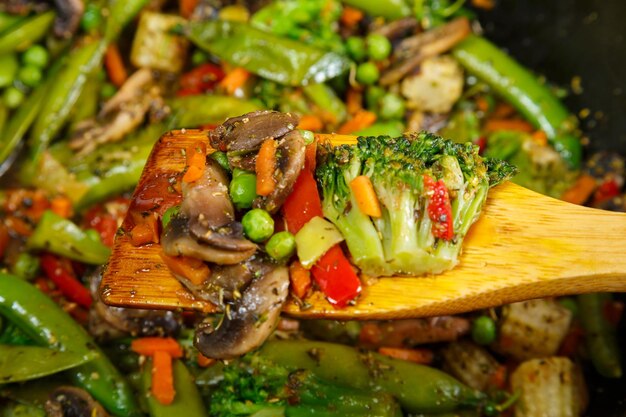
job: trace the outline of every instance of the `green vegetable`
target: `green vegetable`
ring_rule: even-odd
[[[252,207],[252,203],[256,197],[256,175],[251,172],[239,170],[233,170],[233,177],[230,183],[229,190],[229,194],[234,205],[239,209],[243,209]]]
[[[378,392],[392,394],[406,412],[413,413],[442,413],[452,411],[464,406],[469,407],[475,406],[484,399],[484,394],[469,388],[444,372],[429,367],[391,358],[372,352],[363,352],[348,346],[330,343],[299,340],[275,340],[266,343],[259,352],[260,356],[292,371],[301,369],[310,371],[315,376],[341,387],[349,387],[374,393]]]
[[[372,111],[378,113],[379,109],[379,103],[382,98],[386,93],[385,89],[381,87],[376,85],[368,86],[365,93],[365,99],[367,108]]]
[[[117,92],[117,87],[111,83],[107,82],[105,83],[104,83],[100,91],[100,96],[101,94],[102,99],[106,100],[114,96]]]
[[[348,115],[346,107],[343,101],[339,98],[331,87],[325,84],[311,84],[303,88],[304,93],[318,108],[331,114],[335,117],[337,124],[339,124],[346,120]]]
[[[85,6],[84,12],[81,18],[80,25],[83,30],[88,33],[92,33],[97,31],[103,24],[104,20],[102,15],[101,8],[96,4],[90,3]]]
[[[6,12],[0,12],[0,34],[2,34],[18,24],[24,20],[22,16],[14,14],[4,13]]]
[[[315,140],[315,135],[312,131],[306,130],[300,130],[300,132],[304,140],[306,146],[314,142]]]
[[[389,417],[402,415],[397,403],[389,394],[342,386],[329,379],[318,378],[312,371],[291,369],[272,362],[259,354],[253,354],[224,366],[222,372],[222,381],[216,384],[210,399],[210,416],[221,417],[243,415],[266,416],[291,416],[295,417],[314,416],[370,416]]]
[[[571,168],[579,168],[582,155],[582,148],[579,138],[575,133],[576,124],[575,119],[546,85],[541,83],[533,74],[496,46],[482,37],[471,35],[453,48],[453,55],[468,71],[489,85],[500,95],[510,103],[521,113],[538,129],[544,130],[550,143],[568,163]]]
[[[191,60],[193,66],[197,66],[204,63],[208,61],[209,57],[208,54],[203,51],[199,49],[197,49],[192,53]]]
[[[471,333],[473,341],[480,345],[488,345],[495,341],[497,334],[496,325],[494,320],[488,316],[481,316],[472,321],[472,326]]]
[[[82,365],[96,357],[95,353],[91,353],[87,355],[66,351],[61,351],[43,347],[33,346],[16,346],[0,344],[0,380],[4,383],[9,383],[20,382],[38,378],[67,370]]]
[[[226,171],[230,173],[231,169],[229,163],[228,158],[226,153],[221,151],[216,151],[212,153],[211,152],[210,157],[213,159]]]
[[[372,62],[366,62],[361,64],[357,67],[356,76],[356,80],[360,83],[366,85],[372,85],[379,79],[380,73],[376,65]]]
[[[11,85],[15,79],[19,66],[18,60],[15,54],[7,54],[3,55],[0,55],[0,89]]]
[[[466,16],[471,19],[473,15],[462,7],[466,0],[416,0],[413,6],[414,12],[416,17],[424,28],[430,28],[444,24],[447,21],[455,17],[462,16]]]
[[[365,11],[367,14],[375,17],[379,16],[389,20],[396,20],[411,15],[411,9],[407,1],[403,0],[344,0],[343,2],[348,5]]]
[[[380,101],[380,107],[379,114],[381,118],[386,120],[395,119],[400,119],[404,118],[406,107],[405,102],[402,97],[397,94],[388,92],[382,97]]]
[[[268,240],[265,246],[265,250],[269,256],[278,261],[285,260],[292,256],[295,252],[296,248],[296,244],[294,235],[287,231],[283,231],[275,234]]]
[[[392,48],[391,43],[386,36],[379,34],[373,33],[368,35],[366,39],[367,49],[367,53],[370,58],[375,61],[381,61],[385,59],[390,55]]]
[[[39,270],[39,258],[38,258],[27,252],[23,252],[18,255],[17,259],[11,268],[11,272],[15,275],[24,279],[31,280],[35,278],[37,273]]]
[[[457,262],[463,239],[469,228],[477,219],[490,187],[512,176],[516,169],[505,162],[480,158],[477,147],[469,143],[461,145],[427,133],[421,133],[395,138],[383,136],[373,137],[359,137],[357,146],[325,147],[325,160],[318,168],[316,174],[321,190],[324,215],[342,232],[354,263],[365,273],[372,276],[388,276],[398,273],[417,275],[441,272],[454,266]],[[434,181],[441,180],[449,192],[451,217],[442,220],[452,223],[454,237],[450,241],[434,237],[432,220],[426,208],[430,201],[424,182],[425,174]],[[348,183],[358,175],[369,176],[380,203],[383,213],[382,217],[373,219],[358,210],[356,200]]]
[[[574,298],[568,297],[558,298],[558,303],[562,306],[569,310],[574,318],[578,317],[579,311],[578,303],[577,302]]]
[[[70,116],[70,132],[75,132],[82,122],[95,117],[99,108],[100,99],[99,95],[103,82],[96,76],[90,76],[77,101],[74,109]]]
[[[620,352],[618,344],[615,325],[609,323],[605,316],[605,312],[606,303],[612,302],[612,298],[611,294],[605,293],[597,293],[595,294],[582,294],[577,297],[578,305],[580,312],[579,317],[583,328],[585,332],[585,341],[595,369],[603,376],[609,378],[620,378],[622,375]]]
[[[31,338],[23,331],[13,323],[3,318],[3,317],[0,313],[0,344],[15,345],[25,345],[29,346],[35,344]]]
[[[122,30],[141,10],[148,2],[148,0],[109,0],[110,4],[106,21],[105,34],[105,38],[109,43],[118,37]]]
[[[256,208],[247,212],[242,219],[242,223],[244,234],[251,240],[258,243],[263,242],[272,236],[274,232],[274,220],[268,212],[262,209]]]
[[[295,240],[299,262],[307,269],[312,267],[330,248],[344,240],[343,236],[332,223],[318,216],[316,216],[307,222],[295,235]]]
[[[17,76],[19,80],[25,85],[29,87],[35,87],[40,84],[41,80],[42,80],[43,76],[41,69],[35,66],[30,65],[26,65],[20,69]]]
[[[41,69],[47,67],[49,60],[49,54],[46,48],[41,45],[37,44],[30,47],[23,53],[22,57],[22,61],[24,65],[31,65],[37,67]]]
[[[320,49],[291,40],[282,38],[241,23],[229,21],[208,20],[189,23],[187,30],[188,37],[199,47],[223,60],[235,65],[240,66],[262,77],[282,84],[296,86],[314,83],[322,83],[347,71],[350,62],[346,57],[334,52],[326,52]]]
[[[177,206],[173,206],[167,209],[163,215],[162,218],[162,225],[163,229],[167,226],[172,219],[172,218],[178,214],[180,210],[180,206],[178,204]]]
[[[377,122],[366,128],[353,133],[358,136],[378,136],[383,135],[390,136],[394,137],[401,136],[405,130],[405,128],[402,122],[398,120],[390,120],[392,121]]]
[[[108,410],[113,414],[121,416],[137,416],[139,412],[129,387],[124,379],[83,328],[78,324],[51,299],[35,287],[20,278],[6,274],[0,274],[0,313],[17,325],[35,341],[48,347],[94,359],[68,372],[75,383],[89,392]]]
[[[14,109],[21,105],[24,100],[25,96],[23,92],[19,89],[13,86],[6,88],[3,94],[3,101],[5,106],[10,109]]]
[[[149,415],[152,417],[169,417],[173,416],[196,417],[206,417],[207,413],[203,402],[197,387],[191,374],[182,361],[174,359],[172,364],[173,372],[174,387],[176,394],[173,402],[169,405],[162,404],[151,395],[151,383],[152,377],[151,372],[152,366],[152,362],[149,358],[144,365],[141,380],[141,388],[142,394],[147,400]]]
[[[145,67],[165,71],[177,73],[181,71],[186,61],[187,39],[173,32],[175,28],[183,25],[185,21],[181,16],[145,11],[141,15],[138,27],[133,40],[130,60],[133,65],[140,68]]]
[[[346,39],[346,48],[348,53],[352,59],[358,62],[363,61],[367,55],[367,51],[365,41],[362,37],[351,36]]]
[[[10,29],[7,33],[3,33],[0,39],[0,56],[8,53],[12,53],[16,51],[22,51],[26,49],[31,45],[37,42],[46,35],[53,22],[55,17],[55,13],[50,11],[36,15],[30,18],[24,19]]]
[[[110,249],[99,241],[93,240],[81,229],[75,224],[69,220],[61,217],[49,210],[43,214],[32,235],[28,238],[27,245],[28,249],[45,250],[53,253],[89,264],[100,265],[106,262],[110,254]]]
[[[209,95],[191,95],[193,96],[178,97],[167,102],[172,110],[172,116],[168,122],[168,129],[197,127],[202,125],[214,123],[222,123],[226,118],[233,117],[250,112],[263,109],[257,103],[250,101],[242,100],[231,96]]]

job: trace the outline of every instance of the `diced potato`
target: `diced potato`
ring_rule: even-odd
[[[506,305],[502,311],[502,320],[499,330],[499,336],[496,349],[502,353],[521,361],[528,359],[546,357],[555,355],[570,326],[571,320],[571,312],[553,300],[539,299]]]
[[[552,357],[541,359],[535,359],[524,362],[513,372],[511,379],[512,392],[518,392],[520,396],[515,406],[515,417],[574,417],[581,416],[587,406],[587,393],[581,371],[570,359],[563,357]]]
[[[444,361],[444,368],[461,381],[472,388],[483,391],[493,383],[494,374],[498,371],[500,365],[487,350],[475,344],[468,340],[463,340],[458,342],[449,344],[441,351]]]
[[[410,106],[417,110],[438,113],[447,113],[459,99],[463,90],[464,78],[463,72],[458,62],[449,56],[437,56],[423,61],[421,65],[421,69],[419,73],[404,79],[401,86],[401,92],[407,99]]]
[[[133,65],[140,68],[144,67],[163,71],[174,72],[176,73],[182,70],[185,60],[188,43],[184,37],[170,33],[176,25],[184,23],[184,19],[178,16],[151,12],[146,11],[142,13],[137,31],[133,42],[131,54],[131,61]]]

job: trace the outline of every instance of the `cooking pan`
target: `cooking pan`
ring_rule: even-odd
[[[504,47],[523,64],[541,74],[556,85],[569,88],[570,92],[564,101],[572,111],[582,116],[588,113],[588,117],[581,117],[581,127],[589,141],[586,150],[587,154],[603,150],[618,152],[626,157],[626,0],[500,0],[492,11],[476,11],[486,35],[497,44]],[[626,417],[626,378],[611,380],[599,377],[592,369],[587,369],[586,378],[591,396],[587,417]],[[622,351],[622,358],[626,359],[626,321],[622,320],[619,332]]]

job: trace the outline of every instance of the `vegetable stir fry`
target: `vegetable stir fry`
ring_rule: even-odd
[[[454,415],[583,416],[589,399],[584,376],[623,377],[616,332],[624,305],[607,293],[531,301],[455,316],[371,322],[298,321],[280,316],[280,305],[289,296],[300,300],[303,308],[311,291],[321,291],[336,308],[358,301],[358,293],[371,283],[361,282],[355,267],[371,275],[436,272],[455,265],[463,237],[479,212],[489,186],[507,179],[567,202],[623,211],[624,159],[606,152],[584,159],[576,120],[558,99],[552,87],[481,35],[472,7],[461,0],[276,0],[270,1],[10,0],[0,3],[0,405],[1,415],[104,416],[353,416]],[[161,244],[163,262],[197,296],[223,306],[223,312],[209,317],[193,312],[123,309],[103,304],[99,282],[116,237],[126,232],[135,246]],[[153,145],[170,129],[202,129],[210,140],[185,149],[186,170],[154,179],[153,186],[131,201],[130,197]],[[361,135],[358,146],[333,148],[316,140],[315,132]],[[485,0],[471,2],[476,7],[494,6]]]

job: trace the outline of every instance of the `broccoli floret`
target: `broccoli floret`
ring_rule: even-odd
[[[319,378],[310,371],[304,370],[290,371],[260,356],[257,351],[231,363],[223,367],[223,379],[217,385],[210,396],[210,416],[228,417],[256,415],[286,416],[327,415],[373,416],[388,417],[401,415],[399,405],[391,395],[383,393],[372,393],[349,387],[339,386]]]
[[[359,137],[356,145],[345,145],[338,147],[323,145],[321,162],[316,173],[321,192],[324,215],[337,226],[343,235],[355,265],[371,277],[398,274],[420,275],[428,273],[441,273],[457,264],[463,238],[471,226],[478,218],[489,188],[509,178],[516,173],[516,169],[506,162],[483,158],[478,155],[478,147],[470,143],[459,144],[428,133],[421,133],[392,138],[387,136]],[[360,211],[349,183],[359,175],[366,175],[371,181],[382,210],[382,216],[374,219]]]

